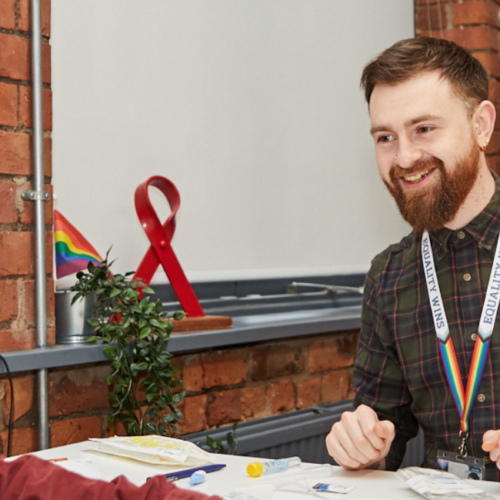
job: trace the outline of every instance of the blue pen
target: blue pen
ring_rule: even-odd
[[[204,471],[207,473],[214,472],[220,470],[226,466],[226,464],[211,464],[213,465],[201,466],[197,467],[183,470],[175,472],[164,474],[168,481],[177,481],[177,480],[189,477],[196,471]]]

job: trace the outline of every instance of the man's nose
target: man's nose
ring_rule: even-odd
[[[395,163],[402,168],[410,168],[414,163],[422,158],[422,152],[420,148],[414,142],[407,138],[400,137],[398,141],[398,146],[397,153],[395,157]]]

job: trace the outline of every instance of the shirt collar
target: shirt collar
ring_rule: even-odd
[[[455,231],[445,228],[432,232],[431,235],[433,250],[436,260],[443,258],[448,252],[449,244],[457,240],[457,232],[462,231],[469,234],[477,243],[479,247],[491,251],[500,231],[500,178],[495,172],[491,171],[496,187],[494,194],[486,207],[470,222],[465,227],[460,230]]]

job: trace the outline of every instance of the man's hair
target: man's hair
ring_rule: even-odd
[[[453,89],[464,101],[470,116],[481,101],[488,99],[489,85],[488,73],[479,61],[462,47],[448,40],[426,37],[419,37],[399,41],[381,53],[364,68],[361,80],[361,86],[364,90],[368,105],[374,88],[378,84],[396,84],[407,80],[421,73],[436,70],[441,72],[441,76],[448,79]]]

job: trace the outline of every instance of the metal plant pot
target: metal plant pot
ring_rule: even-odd
[[[87,320],[93,316],[97,301],[95,295],[89,295],[71,305],[71,301],[77,292],[73,292],[68,290],[55,291],[56,327],[56,344],[73,344],[86,343],[88,338],[94,335],[94,329],[88,324]]]

